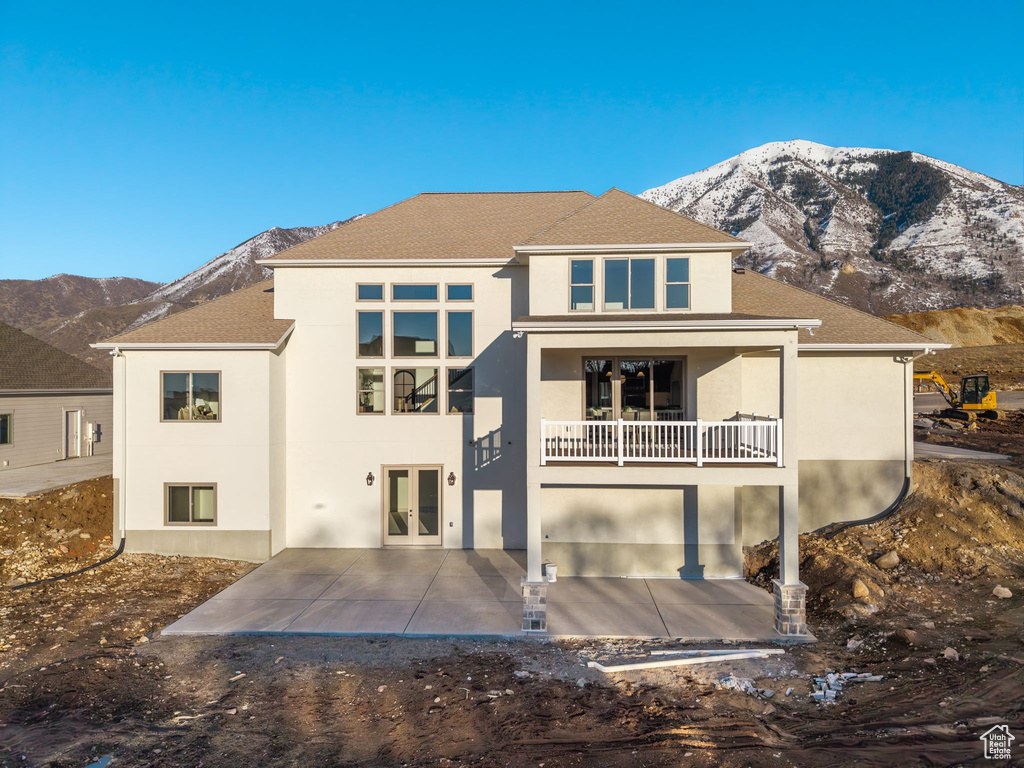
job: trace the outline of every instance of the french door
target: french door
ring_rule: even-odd
[[[438,466],[393,466],[384,468],[385,479],[383,513],[383,545],[388,546],[441,546],[441,480],[442,468]]]

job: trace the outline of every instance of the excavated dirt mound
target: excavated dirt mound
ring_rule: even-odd
[[[895,515],[877,523],[845,529],[829,540],[826,531],[801,537],[801,580],[809,586],[808,610],[819,615],[838,614],[849,618],[873,614],[891,604],[894,595],[927,583],[1018,579],[1024,576],[1024,473],[1018,468],[951,462],[915,462],[915,489]],[[778,547],[775,541],[747,549],[746,578],[767,587],[778,572]],[[858,578],[865,588],[855,597],[854,584]]]
[[[1024,307],[1011,305],[997,308],[957,308],[916,313],[891,315],[884,318],[889,321],[918,332],[937,340],[944,341],[958,347],[1016,344],[1024,343]]]

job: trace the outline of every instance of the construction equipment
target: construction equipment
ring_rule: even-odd
[[[950,387],[939,373],[934,371],[927,373],[915,373],[913,379],[932,382],[950,406],[945,415],[973,422],[978,417],[990,419],[998,419],[1002,416],[998,410],[996,392],[990,388],[989,378],[988,374],[973,374],[963,376],[959,393]]]

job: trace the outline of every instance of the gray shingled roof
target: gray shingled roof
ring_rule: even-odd
[[[0,391],[112,389],[112,375],[37,339],[10,325],[0,323]]]

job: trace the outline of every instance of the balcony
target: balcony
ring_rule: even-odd
[[[647,422],[625,421],[552,421],[541,419],[541,466],[551,462],[592,462],[622,465],[626,463],[673,463],[702,465],[711,463],[732,464],[753,464],[782,466],[782,419],[737,414],[733,419],[724,421],[657,421]]]

